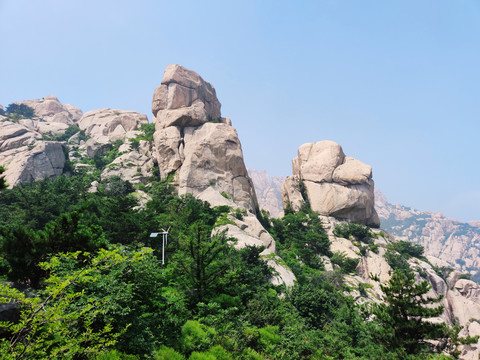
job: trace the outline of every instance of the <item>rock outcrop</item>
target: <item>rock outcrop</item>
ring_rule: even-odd
[[[64,144],[57,142],[38,141],[33,145],[23,146],[0,152],[0,164],[6,168],[5,175],[5,181],[11,187],[23,182],[28,182],[41,180],[45,178],[53,178],[57,177],[63,173],[65,165],[65,149]],[[1,130],[1,122],[0,124],[0,132]]]
[[[52,136],[63,134],[70,126],[75,125],[82,113],[80,109],[68,104],[61,104],[55,96],[47,96],[42,99],[21,101],[16,103],[26,105],[34,109],[34,117],[30,119],[21,119],[13,121],[6,117],[0,117],[0,164],[6,168],[5,177],[7,184],[11,187],[23,182],[35,181],[47,178],[53,178],[63,174],[66,160],[65,153],[66,149],[63,143],[55,141],[48,141]]]
[[[35,119],[24,119],[20,120],[20,123],[31,129],[39,132],[43,134],[49,133],[55,135],[63,133],[68,127],[76,124],[82,116],[82,111],[78,108],[70,104],[62,104],[55,96],[51,95],[41,99],[27,100],[15,103],[17,104],[24,104],[34,109]]]
[[[275,253],[275,241],[259,222],[255,215],[258,205],[255,190],[244,163],[241,145],[238,136],[229,119],[221,117],[220,106],[214,87],[194,72],[178,65],[169,65],[165,71],[161,85],[155,90],[152,102],[152,111],[155,117],[155,128],[154,141],[160,174],[163,178],[174,173],[174,183],[180,195],[190,193],[202,200],[207,201],[213,206],[227,205],[234,211],[240,212],[241,216],[229,215],[230,224],[215,228],[214,232],[226,231],[227,236],[237,239],[235,247],[240,248],[247,246],[264,246],[262,254],[277,272],[271,282],[278,284],[283,283],[293,287],[295,276]]]
[[[308,143],[301,146],[298,150],[298,157],[292,160],[293,176],[287,177],[282,187],[282,199],[284,204],[289,204],[297,211],[302,205],[303,201],[308,201],[312,210],[322,215],[327,215],[350,221],[377,227],[379,226],[379,220],[374,207],[374,186],[371,167],[353,158],[345,156],[340,145],[331,141],[322,141],[315,143]]]
[[[96,143],[103,144],[108,144],[116,141],[134,137],[138,134],[138,131],[143,124],[148,124],[148,119],[146,115],[137,113],[138,112],[113,109],[99,109],[90,111],[84,114],[78,122],[79,128],[84,131],[86,135],[91,137]]]
[[[166,69],[160,86],[155,90],[152,102],[152,110],[156,127],[154,142],[161,177],[174,173],[174,182],[180,194],[191,193],[196,196],[211,187],[217,192],[228,194],[235,203],[254,213],[258,207],[255,191],[244,164],[241,146],[236,130],[232,126],[230,120],[221,117],[220,106],[214,87],[194,72],[178,65],[169,65]]]

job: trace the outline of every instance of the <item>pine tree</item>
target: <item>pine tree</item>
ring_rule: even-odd
[[[0,176],[0,190],[7,188],[9,186],[6,183],[4,176]],[[5,172],[5,168],[2,166],[0,166],[0,175]]]
[[[426,280],[417,285],[413,271],[404,272],[396,270],[386,285],[380,285],[384,295],[383,299],[384,303],[378,304],[372,309],[380,325],[379,340],[389,348],[402,354],[416,354],[439,350],[428,340],[439,340],[438,347],[446,343],[451,333],[445,324],[425,321],[425,319],[439,316],[443,313],[444,307],[440,306],[435,307],[431,305],[438,304],[444,296],[434,297],[426,296],[432,286]]]

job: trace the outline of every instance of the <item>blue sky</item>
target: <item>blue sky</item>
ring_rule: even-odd
[[[6,105],[14,101],[56,95],[62,102],[76,105],[84,111],[106,107],[134,110],[151,116],[151,97],[168,64],[177,63],[195,71],[215,86],[224,117],[230,117],[239,134],[247,166],[276,175],[291,175],[291,160],[300,144],[328,139],[341,143],[345,153],[373,166],[375,184],[391,201],[422,210],[438,211],[464,221],[480,220],[480,171],[479,167],[480,103],[480,0],[371,1],[345,0],[286,1],[182,1],[0,0],[0,104]]]

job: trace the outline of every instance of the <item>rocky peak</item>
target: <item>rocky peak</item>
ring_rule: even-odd
[[[161,84],[154,92],[152,103],[152,113],[159,121],[159,125],[163,127],[174,126],[196,126],[211,120],[220,120],[221,116],[220,109],[221,105],[217,98],[214,87],[209,83],[203,80],[198,74],[179,65],[168,65],[165,71]]]
[[[63,104],[53,95],[43,97],[42,99],[26,100],[15,103],[18,104],[24,104],[34,109],[35,115],[45,122],[62,123],[62,124],[73,125],[82,117],[82,111],[78,108],[70,104]]]
[[[340,145],[332,141],[319,141],[321,142],[303,144],[298,150],[298,155],[292,162],[293,176],[287,177],[282,187],[282,199],[284,204],[289,203],[295,210],[299,210],[303,202],[308,200],[312,210],[322,215],[332,216],[337,218],[378,227],[380,223],[374,207],[374,183],[372,177],[372,170],[370,166],[360,161],[345,155]]]
[[[244,163],[242,149],[238,136],[229,119],[221,118],[220,106],[214,87],[202,79],[198,74],[179,65],[170,65],[166,68],[161,84],[154,92],[152,103],[152,111],[155,117],[155,129],[154,140],[160,173],[162,177],[175,173],[174,182],[180,194],[189,193],[209,201],[214,205],[216,197],[211,197],[211,188],[216,192],[230,197],[239,206],[255,213],[258,206],[255,192]]]

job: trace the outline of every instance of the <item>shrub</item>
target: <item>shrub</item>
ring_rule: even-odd
[[[191,352],[195,350],[203,350],[211,345],[212,337],[216,334],[214,329],[202,324],[197,321],[188,320],[184,325],[181,330],[182,335],[181,342],[182,347],[185,352]]]
[[[217,360],[233,360],[231,356],[228,353],[222,346],[218,345],[216,346],[211,348],[208,352],[210,354],[214,355],[216,359]]]
[[[397,241],[388,246],[391,249],[396,251],[401,255],[402,255],[408,259],[408,258],[413,257],[422,259],[423,255],[424,249],[422,245],[412,243],[408,241]]]
[[[354,240],[360,241],[367,244],[373,244],[373,238],[372,240],[373,235],[368,227],[360,224],[352,223],[342,223],[336,225],[334,231],[334,236],[350,239],[352,236]]]
[[[153,352],[153,359],[156,360],[185,360],[184,356],[180,354],[173,349],[165,346],[161,346],[160,348]]]
[[[189,358],[189,360],[216,360],[216,356],[212,354],[208,353],[193,352]]]
[[[134,138],[130,138],[129,140],[130,144],[130,148],[134,150],[139,150],[140,140],[144,140],[149,142],[153,142],[153,135],[155,131],[155,124],[153,123],[149,123],[147,124],[142,124],[140,128],[143,133],[138,135]]]
[[[109,350],[111,351],[101,354],[97,355],[94,360],[138,360],[139,358],[135,355],[129,355],[121,352],[117,350]]]
[[[335,252],[331,258],[332,259],[330,259],[333,264],[339,265],[342,271],[343,272],[348,274],[354,272],[360,260],[361,259],[356,259],[350,258],[344,253],[339,252]]]
[[[241,221],[243,220],[245,215],[247,215],[247,213],[245,209],[236,208],[233,213],[233,216],[237,219]]]
[[[406,258],[391,248],[387,248],[387,250],[385,254],[385,259],[392,269],[401,271],[402,272],[407,272],[411,271],[410,266]]]

